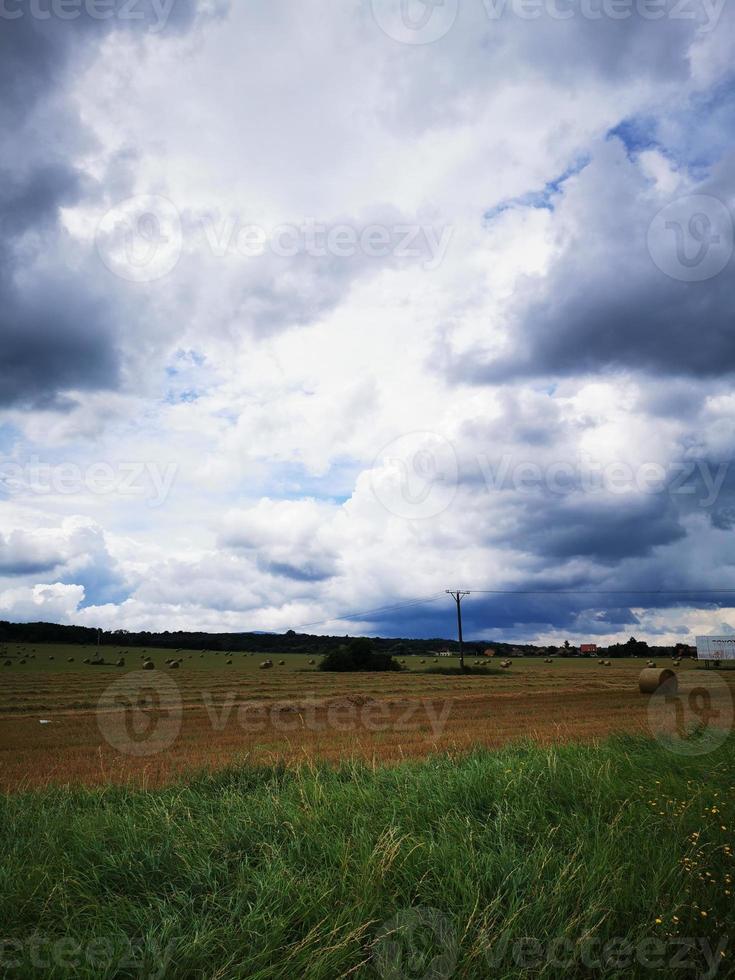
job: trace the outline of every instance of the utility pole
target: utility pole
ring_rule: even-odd
[[[464,663],[463,640],[462,630],[461,607],[462,598],[470,594],[469,592],[457,590],[455,591],[449,590],[445,590],[447,594],[451,595],[456,602],[457,610],[458,635],[459,647],[460,670],[464,671],[465,667]]]

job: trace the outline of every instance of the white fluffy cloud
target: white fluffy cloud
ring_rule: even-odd
[[[0,204],[6,219],[7,286],[15,313],[6,327],[10,365],[0,439],[0,605],[6,618],[41,618],[127,628],[284,629],[316,622],[315,630],[448,633],[452,619],[440,603],[345,620],[342,616],[453,588],[685,589],[687,609],[637,598],[477,599],[468,628],[477,635],[616,635],[622,630],[672,637],[709,614],[703,589],[720,586],[735,515],[727,330],[733,267],[703,283],[677,282],[660,270],[647,252],[647,229],[656,212],[681,194],[708,194],[731,208],[735,190],[723,135],[735,131],[725,53],[735,17],[728,7],[715,25],[668,16],[661,21],[488,17],[486,4],[465,2],[451,31],[431,45],[403,45],[384,34],[365,1],[324,5],[309,1],[210,5],[159,34],[116,30],[58,36],[58,57],[46,61],[50,81],[27,108],[36,128],[12,116],[24,164]],[[141,258],[152,243],[178,258],[166,275],[143,283],[113,275],[94,244],[100,218],[130,195],[146,195],[142,224],[126,226],[123,210],[107,223],[117,247]],[[155,224],[159,199],[170,202],[175,225]],[[40,125],[52,115],[67,121],[64,132]]]

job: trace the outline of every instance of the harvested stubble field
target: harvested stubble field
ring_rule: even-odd
[[[526,736],[540,743],[593,739],[620,732],[649,733],[648,700],[637,692],[637,676],[645,660],[619,660],[604,668],[594,659],[516,659],[506,672],[490,661],[483,671],[469,676],[431,671],[455,668],[456,660],[407,657],[404,673],[338,674],[320,672],[305,656],[273,657],[273,669],[259,670],[262,655],[147,650],[157,668],[133,686],[133,697],[126,709],[118,696],[99,702],[110,684],[141,668],[143,657],[140,648],[106,647],[101,653],[110,662],[124,656],[126,667],[83,665],[83,660],[94,656],[94,648],[40,644],[33,648],[7,647],[11,667],[0,667],[0,787],[8,791],[52,784],[130,783],[150,787],[163,785],[181,775],[247,761],[254,764],[296,763],[312,760],[364,759],[373,762],[395,762],[439,751],[461,752],[478,747],[497,747]],[[147,753],[141,756],[117,749],[107,735],[128,723],[131,708]],[[695,683],[696,665],[686,661],[677,669],[683,689]],[[167,659],[184,658],[179,670],[168,670]],[[735,688],[735,674],[722,673],[732,692]]]

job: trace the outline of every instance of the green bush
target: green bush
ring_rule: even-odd
[[[369,671],[376,672],[401,670],[400,666],[389,653],[376,653],[372,642],[369,638],[358,638],[353,640],[349,644],[327,654],[319,665],[320,670],[340,672],[359,671]]]

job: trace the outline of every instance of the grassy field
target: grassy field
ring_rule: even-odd
[[[615,732],[650,733],[647,699],[638,693],[637,680],[642,660],[616,660],[611,667],[600,667],[597,660],[559,659],[548,665],[537,659],[517,659],[506,672],[493,665],[484,672],[466,677],[433,673],[457,662],[409,657],[401,674],[324,674],[302,656],[275,657],[273,670],[259,670],[260,655],[148,651],[159,669],[140,677],[141,649],[103,648],[108,661],[124,656],[126,668],[86,666],[81,661],[94,655],[93,647],[39,646],[7,649],[13,666],[0,668],[0,788],[12,790],[57,783],[160,785],[196,770],[220,768],[235,762],[266,764],[353,759],[393,763],[439,751],[466,752],[478,747],[498,747],[525,736],[544,744],[599,738]],[[113,736],[121,721],[142,727],[149,753],[138,755],[118,749]],[[702,673],[689,661],[677,668],[683,690],[696,684]],[[104,696],[106,689],[128,675],[132,678],[127,700]],[[735,673],[721,672],[728,698],[735,688]],[[174,656],[184,658],[180,669],[171,672],[164,661]],[[177,725],[175,739],[169,738],[172,717]]]
[[[735,744],[730,733],[735,672],[704,672],[686,661],[678,669],[683,720],[723,729],[704,755],[700,732],[674,743],[654,739],[649,702],[637,689],[641,661],[554,660],[516,659],[508,671],[493,664],[468,676],[434,672],[454,663],[409,657],[399,674],[325,674],[300,656],[275,657],[272,670],[258,669],[263,656],[148,650],[157,669],[142,672],[143,650],[104,649],[106,660],[125,659],[125,667],[84,665],[93,648],[40,646],[7,649],[0,671],[0,933],[0,973],[11,976],[321,978],[353,977],[389,980],[506,977],[707,977],[734,975],[728,934],[732,911]],[[174,656],[183,660],[175,671],[165,665]]]
[[[702,760],[677,756],[642,737],[618,736],[599,744],[544,747],[529,743],[379,767],[363,764],[230,768],[151,791],[120,787],[42,790],[0,797],[0,906],[6,971],[11,976],[320,978],[355,977],[397,978],[576,977],[709,977],[730,975],[735,757],[730,741]]]

